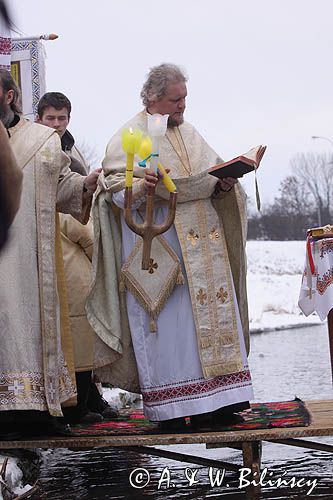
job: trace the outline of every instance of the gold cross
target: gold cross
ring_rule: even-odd
[[[223,303],[227,300],[228,296],[228,292],[224,290],[224,289],[222,286],[216,294],[217,299],[221,301],[221,303]]]
[[[153,274],[158,267],[158,266],[157,262],[154,262],[154,259],[150,258],[148,272],[151,274]]]
[[[203,290],[204,289],[200,289],[197,294],[196,299],[201,305],[203,305],[207,298],[206,292],[205,294]]]
[[[217,231],[215,227],[210,231],[209,236],[209,237],[211,240],[216,242],[219,239],[220,235],[218,231]]]
[[[199,235],[195,233],[193,229],[191,229],[188,234],[187,236],[187,240],[190,241],[191,245],[194,246],[197,244],[197,240],[199,239]]]

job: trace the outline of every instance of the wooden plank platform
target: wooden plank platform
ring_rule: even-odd
[[[223,444],[232,446],[232,443],[243,443],[250,442],[283,440],[293,438],[321,436],[333,436],[333,400],[316,400],[312,401],[307,401],[306,405],[312,416],[312,422],[310,426],[306,427],[300,427],[269,429],[239,431],[190,433],[172,434],[128,435],[88,437],[42,437],[13,441],[0,441],[0,449],[14,449],[23,448],[27,449],[38,448],[69,448],[73,450],[78,449],[87,449],[99,447],[172,445],[178,444],[198,444],[202,443],[211,444]]]

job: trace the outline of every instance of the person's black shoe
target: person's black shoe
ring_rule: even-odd
[[[192,430],[197,431],[208,431],[212,430],[213,423],[212,419],[212,415],[211,411],[206,413],[194,415],[191,415],[190,419],[191,425]]]
[[[73,435],[71,431],[70,426],[65,422],[63,418],[59,417],[59,418],[50,416],[47,422],[31,422],[25,426],[20,429],[24,437],[44,437],[57,436],[68,437]]]
[[[88,411],[86,414],[82,415],[78,421],[75,423],[82,424],[90,424],[103,422],[104,420],[103,416],[99,413],[93,412]]]
[[[239,424],[244,422],[245,420],[242,416],[236,413],[232,412],[225,412],[224,413],[223,408],[212,413],[212,425],[215,429],[218,427],[226,427]]]
[[[49,435],[68,437],[66,436],[73,436],[71,429],[69,424],[65,422],[63,418],[51,417],[51,422],[49,426],[49,429],[52,434]]]
[[[179,418],[170,419],[163,421],[159,421],[158,423],[158,427],[161,432],[167,432],[174,433],[183,432],[187,430],[187,427],[185,417],[177,417]]]
[[[106,420],[113,420],[119,418],[119,412],[117,408],[113,407],[110,405],[109,405],[100,413],[102,417]]]

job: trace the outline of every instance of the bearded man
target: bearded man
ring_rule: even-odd
[[[207,174],[207,169],[222,161],[193,126],[183,120],[187,92],[185,75],[176,65],[164,64],[151,69],[141,93],[144,109],[122,127],[142,130],[147,134],[147,114],[169,114],[167,134],[160,141],[159,158],[164,167],[168,168],[179,193],[174,225],[163,235],[163,250],[152,247],[152,270],[139,272],[136,258],[140,238],[128,228],[123,217],[126,157],[122,150],[121,130],[110,140],[103,163],[104,179],[97,199],[94,217],[96,240],[95,284],[87,306],[89,320],[104,344],[99,353],[99,362],[104,359],[105,366],[98,371],[101,380],[134,391],[136,368],[131,365],[131,340],[133,344],[145,414],[149,419],[159,422],[162,430],[177,431],[186,429],[185,417],[190,416],[193,428],[203,428],[240,421],[241,417],[235,413],[249,407],[249,401],[253,396],[250,374],[247,363],[248,325],[245,268],[246,215],[244,193],[234,178],[218,180]],[[137,166],[134,170],[133,199],[133,217],[138,223],[144,219],[146,192],[155,185],[155,223],[161,223],[166,219],[168,193],[157,175]],[[180,276],[170,283],[170,268],[177,261],[179,266]],[[162,298],[157,319],[149,308],[149,303],[157,303]],[[152,277],[159,272],[158,293],[152,289]],[[129,286],[128,273],[136,277]],[[143,295],[149,296],[150,301],[143,302]],[[126,295],[118,291],[128,287]]]
[[[0,121],[0,250],[4,244],[5,244],[9,227],[18,209],[20,200],[22,181],[23,176],[15,161],[8,140],[7,132]],[[0,23],[3,22],[8,29],[12,26],[12,24],[4,1],[0,1]],[[0,108],[3,108],[2,104],[0,102]]]
[[[2,334],[0,356],[0,422],[9,437],[12,431],[23,430],[27,427],[26,420],[30,420],[30,431],[35,432],[67,432],[54,417],[62,417],[61,405],[76,395],[72,353],[70,348],[62,263],[60,233],[56,210],[71,214],[85,224],[89,217],[92,195],[96,188],[98,173],[94,172],[84,177],[71,171],[68,167],[70,160],[62,151],[59,135],[51,128],[30,122],[21,117],[18,105],[19,91],[9,72],[0,69],[0,114],[2,123],[6,127],[11,147],[17,162],[23,173],[23,187],[20,207],[13,222],[9,239],[0,259],[0,321]]]

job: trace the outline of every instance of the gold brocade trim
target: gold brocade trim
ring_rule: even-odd
[[[239,360],[236,364],[238,367],[238,369],[243,369],[243,365],[241,353],[240,348],[240,344],[238,332],[235,307],[233,295],[232,290],[233,290],[231,268],[228,256],[228,250],[227,246],[223,227],[221,219],[219,217],[220,233],[221,237],[220,239],[220,243],[222,247],[222,255],[224,262],[224,269],[227,269],[226,275],[227,287],[229,292],[225,291],[229,296],[225,299],[231,301],[233,305],[232,310],[232,333],[235,352],[235,357]],[[230,367],[228,363],[228,370],[231,370],[231,366],[234,366],[233,362],[230,362]],[[221,293],[221,288],[220,288],[217,293]]]
[[[48,406],[46,400],[45,388],[44,383],[45,378],[43,373],[25,371],[27,372],[0,372],[0,411],[15,410],[35,410],[44,411],[48,410]],[[63,370],[60,380],[62,390],[64,394],[61,393],[62,400],[64,400],[69,382],[66,370]],[[55,398],[56,394],[55,376],[49,376],[49,391]]]
[[[198,228],[194,227],[193,232],[198,233],[197,245],[193,246],[187,232],[183,230],[182,223],[184,214],[176,213],[175,223],[180,244],[182,248],[184,262],[186,269],[198,340],[199,353],[204,376],[208,377],[213,370],[220,375],[230,373],[236,366],[238,370],[243,368],[237,325],[235,305],[233,298],[229,259],[228,260],[227,248],[221,224],[215,209],[212,218],[216,215],[215,226],[211,225],[214,229],[207,233],[207,228],[212,222],[208,205],[211,200],[200,200],[191,203],[190,212],[185,215],[184,223],[190,213],[195,213],[195,217],[191,216],[191,222],[196,221]],[[199,283],[204,286],[194,286],[198,278],[191,270],[194,260],[200,262],[201,276]],[[216,274],[216,258],[217,254],[222,261]],[[228,309],[220,310],[221,304]],[[216,237],[210,238],[211,232]],[[210,370],[211,366],[216,368]]]
[[[221,376],[221,367],[220,363],[215,365],[210,365],[206,367],[206,378],[213,378]],[[230,362],[228,365],[228,373],[236,373],[243,369],[242,367],[240,370],[239,364],[236,362]]]
[[[61,345],[66,367],[67,367],[72,385],[76,387],[75,367],[74,358],[73,343],[70,328],[69,311],[68,304],[66,280],[64,266],[61,239],[60,222],[59,213],[56,213],[55,244],[55,262],[56,266],[57,288],[59,300],[60,312]],[[65,406],[76,406],[77,402],[77,397],[75,396],[66,401]],[[65,389],[65,382],[62,376],[60,380],[60,390]]]
[[[207,222],[205,202],[200,200],[195,204],[197,215],[197,219],[199,226],[199,234],[201,234],[202,247],[201,248],[201,257],[206,278],[207,287],[206,291],[208,296],[208,308],[210,331],[216,332],[219,331],[218,318],[214,292],[215,288],[215,283],[214,274],[215,264],[212,258],[211,250],[207,236],[207,230],[209,226]],[[217,355],[218,354],[214,348],[214,360]]]
[[[166,136],[167,139],[177,155],[185,172],[189,176],[191,176],[192,172],[191,166],[187,150],[182,137],[181,133],[177,127],[167,129]]]

